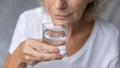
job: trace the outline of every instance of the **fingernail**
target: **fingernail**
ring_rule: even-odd
[[[59,53],[59,51],[56,47],[54,50],[55,53]]]

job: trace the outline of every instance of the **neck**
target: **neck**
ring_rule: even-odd
[[[67,41],[66,46],[67,44],[67,56],[71,56],[72,55],[82,48],[84,44],[87,40],[89,36],[92,31],[93,26],[94,24],[94,20],[90,21],[91,22],[86,22],[83,20],[81,20],[81,21],[77,23],[69,24],[69,29]]]

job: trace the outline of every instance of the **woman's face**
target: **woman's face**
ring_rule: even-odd
[[[53,22],[53,23],[57,24],[58,23],[63,23],[64,24],[69,23],[73,23],[80,22],[80,20],[82,16],[82,15],[84,12],[86,6],[88,2],[88,0],[44,0],[44,4],[45,8],[50,16],[51,16],[51,18]]]

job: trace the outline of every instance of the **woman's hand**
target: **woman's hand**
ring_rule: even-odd
[[[42,43],[42,41],[34,39],[27,39],[27,40],[21,43],[16,49],[12,55],[14,59],[15,61],[16,59],[16,64],[19,65],[26,65],[27,64],[34,65],[40,62],[44,61],[57,60],[62,58],[61,54],[60,56],[59,53],[59,49],[53,46],[48,45],[44,43]]]

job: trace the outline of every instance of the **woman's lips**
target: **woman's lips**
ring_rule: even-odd
[[[55,17],[55,18],[60,20],[64,20],[71,16],[73,14],[63,15],[56,14]]]

